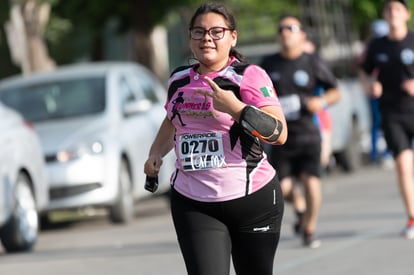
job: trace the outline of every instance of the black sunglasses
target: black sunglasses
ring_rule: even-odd
[[[278,32],[279,34],[283,32],[285,30],[289,30],[291,32],[296,33],[302,30],[301,26],[297,25],[280,25],[278,28]]]

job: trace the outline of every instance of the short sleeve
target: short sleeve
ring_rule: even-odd
[[[314,67],[315,65],[314,72],[315,72],[318,83],[320,85],[326,90],[333,88],[336,88],[338,85],[336,76],[333,73],[325,61],[320,58],[317,54],[313,54],[315,55],[312,55],[313,61]]]
[[[277,96],[277,92],[273,86],[272,82],[270,78],[266,72],[260,67],[256,65],[251,65],[246,68],[244,73],[242,81],[240,87],[240,94],[241,98],[244,103],[258,107],[270,106],[271,105],[280,106],[279,100]]]
[[[369,42],[366,49],[365,50],[364,54],[362,55],[359,63],[359,66],[365,73],[370,74],[371,74],[374,69],[373,58],[373,51],[374,43],[375,39]]]

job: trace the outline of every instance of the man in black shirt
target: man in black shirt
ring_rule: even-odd
[[[368,46],[365,58],[361,65],[360,79],[364,87],[369,94],[379,99],[380,109],[382,117],[382,127],[387,144],[393,154],[396,164],[399,186],[408,216],[408,223],[402,233],[407,239],[414,239],[414,155],[413,151],[414,127],[414,33],[408,30],[407,24],[411,16],[407,0],[386,0],[383,9],[383,16],[389,25],[389,34],[385,37],[372,40]],[[373,71],[377,71],[377,77],[373,77]]]
[[[321,171],[321,138],[320,131],[314,120],[314,116],[324,108],[338,100],[340,96],[336,79],[325,63],[317,55],[304,52],[304,44],[306,40],[306,34],[302,28],[301,22],[296,17],[286,16],[279,21],[278,30],[281,49],[280,53],[265,57],[261,64],[270,76],[277,91],[287,122],[289,130],[287,141],[284,146],[272,146],[269,150],[269,159],[277,171],[285,197],[288,198],[295,189],[292,181],[296,180],[301,182],[305,188],[305,196],[306,208],[301,227],[304,245],[312,248],[320,246],[320,241],[314,239],[314,234],[320,209],[322,198],[320,175]],[[325,92],[320,96],[314,96],[315,90],[321,87]]]

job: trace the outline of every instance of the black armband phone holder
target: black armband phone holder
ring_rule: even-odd
[[[250,134],[268,143],[275,143],[279,137],[281,133],[283,126],[281,122],[275,118],[269,115],[257,108],[248,104],[242,111],[240,118],[240,125]]]

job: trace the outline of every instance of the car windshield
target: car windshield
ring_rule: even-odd
[[[54,119],[69,118],[94,114],[103,112],[105,108],[105,78],[100,77],[89,78],[68,80],[43,83],[34,85],[9,88],[0,92],[0,100],[9,106],[17,110],[29,121],[36,122]]]

